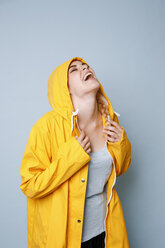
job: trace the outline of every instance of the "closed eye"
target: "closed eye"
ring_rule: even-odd
[[[70,72],[72,72],[78,69],[75,69]]]

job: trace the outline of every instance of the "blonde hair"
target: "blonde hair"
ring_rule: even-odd
[[[107,122],[108,119],[109,121],[109,116],[110,118],[109,113],[108,103],[107,101],[101,92],[100,88],[97,93],[96,98],[97,102],[98,110],[101,114],[101,115],[105,115],[104,116]]]

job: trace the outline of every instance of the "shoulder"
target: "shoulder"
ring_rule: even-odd
[[[58,113],[53,110],[50,111],[46,113],[42,116],[33,124],[32,128],[36,130],[40,130],[49,131],[51,130],[53,124],[57,121],[59,117]]]

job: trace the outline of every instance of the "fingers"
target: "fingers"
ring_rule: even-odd
[[[110,123],[110,125],[106,125],[103,130],[103,132],[107,134],[107,139],[112,142],[116,142],[121,140],[122,132],[123,131],[119,124],[112,120],[108,121]],[[111,125],[113,124],[114,126]]]
[[[82,143],[83,148],[84,147],[89,144],[90,145],[89,139],[88,136],[86,136],[81,143]]]
[[[116,129],[117,132],[117,129],[119,133],[122,133],[123,130],[121,126],[116,122],[111,119],[107,121],[109,122],[107,123],[111,124],[106,126],[108,127],[113,125]]]
[[[76,138],[79,142],[80,144],[83,148],[88,154],[91,152],[91,146],[89,138],[85,133],[83,129],[79,137],[77,138]]]
[[[88,135],[87,137],[84,131],[83,129],[79,137],[80,142],[84,144],[88,141],[86,140],[89,140]]]
[[[84,146],[84,149],[87,150],[90,148],[91,150],[90,143],[89,141],[88,144],[87,142]]]
[[[112,132],[112,131],[117,134],[118,134],[118,129],[115,127],[108,125],[109,126],[105,126],[103,130],[103,131]]]
[[[120,141],[120,139],[116,139],[111,137],[107,137],[108,141],[115,143],[116,142]]]
[[[112,132],[108,130],[103,130],[103,132],[107,134],[107,138],[109,136],[114,139],[118,139],[119,137],[118,133]]]
[[[122,128],[121,128],[119,124],[111,119],[112,120],[107,121],[111,124],[109,125],[112,125],[116,127],[116,130],[117,128],[120,132]]]

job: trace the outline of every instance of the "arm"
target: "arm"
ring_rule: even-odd
[[[20,186],[22,191],[27,197],[34,198],[41,198],[46,196],[56,190],[60,186],[87,163],[91,159],[89,155],[85,151],[76,139],[75,137],[71,136],[69,140],[61,145],[58,149],[56,159],[53,161],[51,161],[51,152],[50,135],[47,131],[37,128],[34,125],[31,130],[29,138],[26,146],[21,165],[20,172],[22,182]]]
[[[112,142],[108,141],[108,142],[111,146],[111,148],[115,156],[116,161],[115,166],[116,164],[116,172],[117,176],[119,176],[125,173],[128,169],[131,163],[131,144],[129,140],[125,131],[124,127],[121,126],[121,127],[123,130],[121,140],[117,142]],[[119,125],[119,121],[117,116],[115,113],[114,121],[118,123]]]

